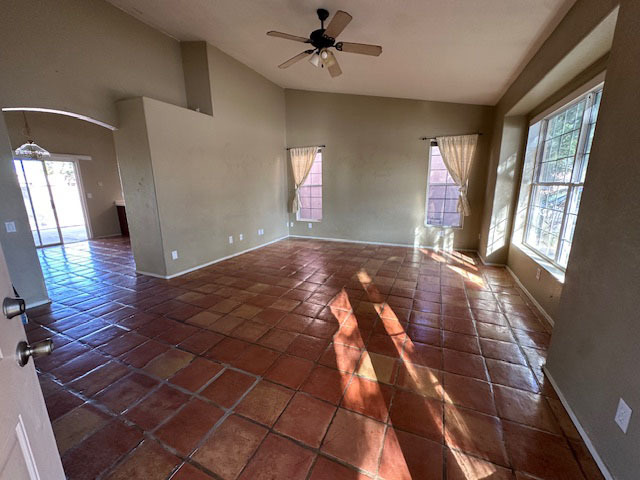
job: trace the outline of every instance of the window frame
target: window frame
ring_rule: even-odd
[[[430,228],[452,229],[459,230],[463,229],[464,223],[464,217],[461,212],[457,212],[460,217],[460,226],[439,225],[435,225],[428,223],[429,213],[429,190],[431,186],[447,186],[447,183],[437,183],[431,184],[430,179],[432,157],[433,147],[439,147],[436,141],[432,141],[429,143],[428,156],[426,178],[426,187],[425,191],[426,193],[425,203],[424,226]],[[444,219],[444,214],[449,212],[443,212],[443,221]]]
[[[321,191],[321,197],[322,203],[321,212],[322,216],[321,219],[310,219],[302,218],[301,215],[302,208],[301,205],[296,214],[296,221],[303,222],[308,222],[321,223],[324,217],[324,192],[323,188],[324,180],[324,166],[323,149],[319,148],[314,159],[314,165],[318,155],[320,155],[321,161],[321,170],[320,172],[322,180],[322,185],[308,185],[302,184],[301,187],[305,186],[314,187],[320,187]],[[312,172],[310,172],[307,178],[310,178]]]
[[[547,114],[543,118],[529,123],[529,130],[536,123],[541,122],[541,125],[536,148],[532,179],[528,186],[528,192],[527,209],[522,234],[521,244],[564,273],[567,268],[559,262],[564,237],[567,225],[568,211],[575,191],[578,187],[584,189],[584,180],[577,178],[581,171],[584,164],[586,155],[591,153],[585,151],[587,145],[591,123],[592,108],[598,93],[603,91],[604,83],[602,82],[576,97],[555,110]],[[546,136],[550,120],[568,110],[585,99],[586,100],[579,132],[578,142],[571,169],[569,180],[565,182],[543,182],[539,180],[542,169],[541,165],[544,155]],[[527,242],[527,237],[532,221],[534,194],[535,188],[547,186],[567,187],[567,191],[558,239],[553,258],[542,252],[534,246]],[[593,123],[597,124],[597,117]],[[576,217],[579,213],[579,205]],[[573,235],[570,242],[573,243]]]

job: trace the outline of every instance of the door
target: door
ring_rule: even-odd
[[[36,246],[41,247],[86,240],[88,238],[84,208],[82,201],[77,162],[73,161],[61,160],[38,160],[14,159],[14,164],[28,214],[31,228]]]
[[[0,479],[23,480],[58,480],[65,479],[60,458],[32,359],[23,368],[18,365],[17,345],[26,339],[20,315],[8,319],[0,305]],[[14,297],[3,252],[0,246],[0,304],[7,297]]]

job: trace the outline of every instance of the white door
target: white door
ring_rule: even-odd
[[[14,296],[3,251],[0,246],[0,480],[59,480],[65,478],[57,447],[32,359],[23,367],[19,366],[16,351],[18,344],[26,339],[20,315],[10,319],[5,314],[2,305],[4,298]]]

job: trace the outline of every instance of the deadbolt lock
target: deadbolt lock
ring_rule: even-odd
[[[30,357],[36,358],[41,356],[50,355],[54,348],[53,341],[49,339],[31,344],[27,344],[27,342],[21,341],[18,345],[16,351],[17,362],[21,366],[25,366],[28,362]]]

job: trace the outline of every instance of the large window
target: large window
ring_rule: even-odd
[[[297,214],[297,220],[302,221],[322,221],[322,153],[320,149],[317,154],[309,174],[299,190],[299,194],[301,206]]]
[[[591,148],[602,90],[602,85],[578,98],[531,127],[529,133],[530,137],[527,146],[529,161],[534,162],[533,169],[525,165],[522,189],[529,189],[528,210],[524,227],[523,243],[562,269],[566,267],[570,251]],[[524,178],[530,174],[530,181]]]
[[[437,145],[432,145],[430,149],[428,174],[426,215],[425,224],[428,226],[452,227],[459,228],[462,224],[462,217],[461,213],[457,211],[457,207],[459,195],[459,188],[453,180],[446,167],[442,159],[440,151]]]

